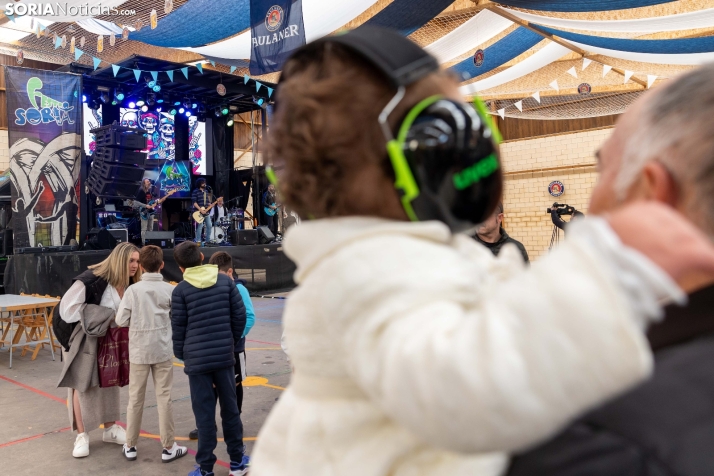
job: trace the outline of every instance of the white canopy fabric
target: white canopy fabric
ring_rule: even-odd
[[[303,18],[307,42],[314,40],[329,34],[353,20],[374,4],[376,0],[351,0],[347,2],[340,2],[332,0],[303,0]],[[249,30],[234,37],[208,46],[182,49],[204,55],[221,58],[234,59],[246,59],[251,57],[251,34]]]
[[[626,20],[581,20],[550,17],[513,10],[505,9],[510,13],[522,19],[532,23],[544,25],[562,29],[581,30],[596,32],[621,33],[654,33],[666,31],[674,31],[694,29],[714,27],[714,9],[708,9],[667,16]]]
[[[471,95],[475,93],[496,87],[531,73],[549,64],[570,53],[570,50],[554,42],[551,42],[537,52],[515,65],[507,69],[485,79],[460,87],[461,94],[466,95]]]
[[[455,29],[438,40],[425,47],[426,50],[437,58],[440,63],[445,63],[466,53],[472,49],[490,40],[513,25],[514,23],[488,10],[483,10],[462,25]]]
[[[591,53],[599,54],[621,59],[647,63],[677,65],[698,65],[714,61],[714,52],[682,54],[659,54],[622,51],[596,47],[576,42],[568,41],[572,44]]]
[[[113,34],[118,35],[122,35],[122,28],[115,24],[114,23],[94,18],[88,18],[75,22],[81,27],[88,32],[100,35],[109,35]],[[128,27],[129,31],[134,31],[134,27]]]

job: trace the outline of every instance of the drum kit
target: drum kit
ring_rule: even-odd
[[[225,216],[218,219],[213,225],[213,232],[215,236],[214,239],[219,244],[230,244],[228,241],[228,235],[230,231],[239,229],[239,224],[244,221],[244,211],[236,207],[235,207],[228,210],[228,214]]]

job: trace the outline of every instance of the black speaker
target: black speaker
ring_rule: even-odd
[[[108,229],[109,233],[116,239],[118,243],[127,242],[128,242],[128,230],[125,228],[115,228],[113,229]]]
[[[139,152],[117,148],[105,147],[97,147],[92,156],[93,161],[95,162],[99,161],[117,164],[138,166],[143,168],[147,159],[147,153]]]
[[[140,183],[144,175],[144,168],[132,165],[126,166],[94,160],[90,173],[93,173],[97,176],[107,180],[120,180]]]
[[[115,123],[90,130],[90,132],[95,135],[95,139],[96,147],[112,147],[123,148],[133,150],[144,150],[147,146],[147,135],[145,130],[129,128],[120,126]]]
[[[257,228],[259,239],[259,244],[265,244],[270,243],[274,241],[275,237],[271,231],[267,226],[260,226]]]
[[[145,235],[145,245],[153,245],[158,246],[161,248],[174,248],[174,241],[175,235],[174,231],[147,231]]]
[[[258,244],[258,230],[233,230],[229,232],[229,240],[234,246],[241,245],[251,245]]]
[[[98,197],[134,198],[141,185],[141,181],[131,181],[107,179],[100,176],[93,168],[87,179],[87,184],[92,193]]]
[[[88,250],[112,250],[118,242],[106,228],[92,228],[88,233],[86,237],[83,249]]]

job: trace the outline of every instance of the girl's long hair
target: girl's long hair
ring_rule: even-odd
[[[131,278],[129,274],[129,264],[131,256],[134,252],[139,252],[138,248],[132,244],[127,242],[118,244],[107,258],[98,264],[89,266],[88,269],[92,270],[95,276],[99,277],[105,280],[113,287],[126,289],[129,285],[139,281],[142,273],[140,266],[137,270],[136,274]]]

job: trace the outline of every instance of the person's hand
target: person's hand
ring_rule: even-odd
[[[705,234],[671,207],[655,202],[636,202],[611,213],[605,218],[623,243],[645,255],[667,273],[685,292],[689,293],[708,285],[714,283],[714,244]]]

